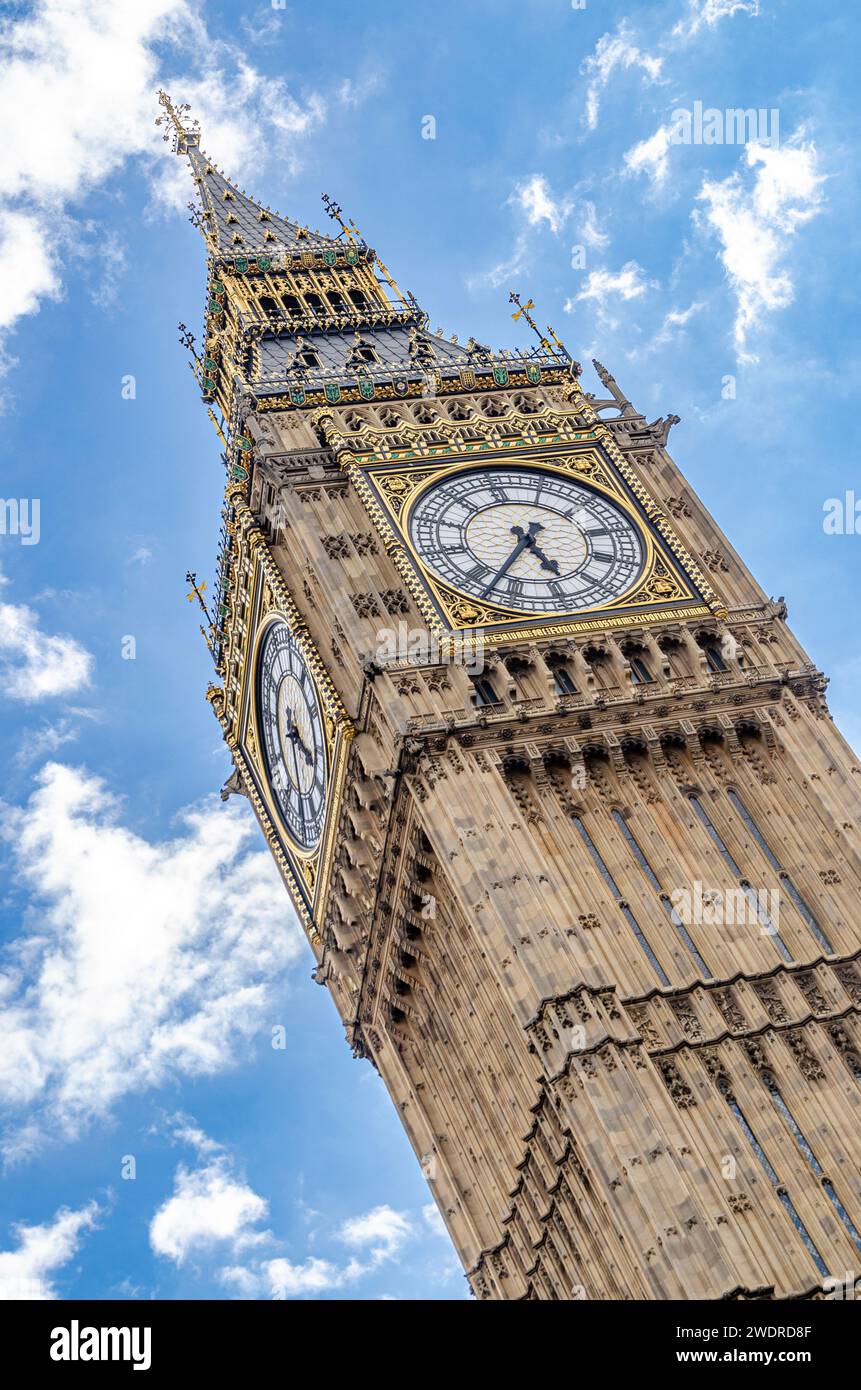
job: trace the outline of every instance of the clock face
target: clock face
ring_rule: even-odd
[[[293,840],[303,850],[313,850],[322,832],[326,806],[326,758],[322,718],[314,683],[301,651],[286,624],[281,620],[271,623],[264,636],[259,650],[257,673],[257,718],[266,774],[282,819]]]
[[[604,606],[629,590],[643,571],[647,551],[640,531],[621,507],[574,479],[538,469],[500,466],[458,473],[433,484],[410,511],[409,535],[424,564],[440,579],[473,599],[515,610],[538,613],[568,612]]]

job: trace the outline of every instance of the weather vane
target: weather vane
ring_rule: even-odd
[[[517,311],[511,315],[516,322],[523,316],[538,338],[541,346],[555,357],[556,353],[550,341],[544,336],[530,312],[535,306],[534,300],[530,298],[524,305],[518,294],[512,291],[509,295],[509,302],[517,307]],[[548,325],[547,330],[560,353],[568,362],[572,360],[569,353],[555,333],[552,327]]]
[[[200,362],[200,357],[196,349],[196,339],[194,334],[182,321],[177,325],[180,335],[179,342],[185,349],[189,351],[196,361]]]
[[[196,573],[188,571],[186,575],[186,583],[192,585],[192,591],[185,596],[190,603],[196,598],[208,624],[208,630],[200,624],[200,630],[209,649],[214,656],[214,648],[210,634],[214,629],[214,624],[203,596],[206,589],[206,581],[198,585]]]
[[[357,237],[361,240],[361,234],[353,221],[348,222],[344,220],[343,210],[337,202],[324,193],[322,197],[322,201],[330,218],[337,222],[348,239],[352,241]]]

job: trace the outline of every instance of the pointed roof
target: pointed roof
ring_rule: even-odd
[[[188,158],[200,198],[199,224],[211,251],[218,257],[254,256],[258,253],[272,254],[280,249],[290,252],[334,247],[340,244],[333,238],[311,230],[271,210],[248,195],[229,179],[200,148],[198,123],[189,119],[187,103],[176,108],[163,90],[158,96],[165,113],[155,124],[169,127],[163,138],[173,141],[174,152]]]
[[[270,254],[280,248],[293,251],[331,247],[335,245],[334,239],[303,227],[260,204],[230,181],[196,144],[187,146],[186,151],[200,195],[204,235],[216,255],[232,257],[266,252]]]

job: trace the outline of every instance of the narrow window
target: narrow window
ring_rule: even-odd
[[[793,957],[769,916],[760,896],[747,880],[742,876],[742,872],[704,808],[698,797],[692,795],[689,800],[696,814],[719,851],[725,863],[736,878],[743,893],[759,922],[773,940],[776,948],[784,960],[791,962]]]
[[[727,668],[723,658],[718,648],[713,645],[705,645],[703,648],[706,658],[707,664],[712,673],[718,674],[726,672]]]
[[[698,969],[705,978],[714,978],[663,888],[622,813],[615,809],[610,813],[625,839],[635,859],[650,885],[658,896],[660,903],[693,959]]]
[[[477,676],[472,678],[474,690],[474,703],[478,706],[496,705],[499,701],[492,682],[486,677]]]
[[[631,680],[635,684],[645,684],[652,683],[653,679],[648,669],[643,661],[640,657],[635,656],[630,659]]]
[[[797,1212],[786,1190],[782,1185],[734,1096],[726,1083],[719,1083],[719,1089],[732,1113],[739,1124],[756,1157],[774,1188],[777,1196],[792,1221],[820,1274],[828,1276],[829,1270]]]
[[[830,1180],[824,1176],[824,1172],[815,1154],[782,1096],[775,1080],[770,1074],[766,1073],[763,1078],[773,1103],[785,1122],[812,1172],[822,1180],[822,1186],[840,1220],[857,1249],[861,1252],[861,1236],[845,1209]]]
[[[731,803],[773,869],[778,872],[781,884],[816,940],[827,954],[834,954],[834,949],[805,901],[787,873],[783,869],[762,833],[739,796],[734,789],[728,789],[727,795]]]
[[[575,815],[572,819],[588,851],[638,943],[664,986],[669,987],[670,981],[657,958],[627,902],[623,899],[617,884],[604,860],[581,819]]]
[[[578,690],[568,671],[564,666],[557,666],[554,670],[554,680],[556,692],[563,695],[568,694],[577,694]]]

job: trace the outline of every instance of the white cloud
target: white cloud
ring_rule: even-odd
[[[58,298],[61,293],[61,283],[56,259],[54,238],[46,235],[46,228],[39,217],[26,211],[0,209],[0,328],[5,329],[14,324],[20,317],[37,312],[42,298]]]
[[[422,1207],[422,1215],[425,1225],[435,1234],[444,1237],[448,1240],[448,1232],[439,1210],[435,1203],[431,1202]]]
[[[72,637],[47,634],[41,629],[39,616],[30,607],[0,602],[0,690],[9,698],[26,702],[35,702],[82,689],[90,683],[94,658]]]
[[[583,206],[579,229],[579,234],[584,245],[599,249],[609,244],[610,238],[603,230],[599,224],[595,204],[588,200]]]
[[[759,0],[689,0],[689,16],[678,23],[673,30],[674,35],[690,36],[696,34],[704,26],[714,28],[722,19],[731,17],[738,13],[745,13],[753,17],[760,15]]]
[[[663,124],[651,136],[636,144],[624,154],[625,173],[632,175],[643,173],[650,177],[656,186],[662,185],[666,179],[669,172],[669,151],[672,144],[672,126]]]
[[[0,328],[9,330],[21,316],[35,312],[43,300],[61,296],[64,261],[79,248],[81,229],[66,213],[131,158],[144,156],[158,172],[157,199],[183,212],[194,189],[183,161],[164,158],[167,150],[155,125],[155,90],[162,84],[193,104],[203,126],[208,150],[239,182],[251,180],[274,151],[295,171],[301,161],[298,143],[324,121],[329,102],[320,92],[298,101],[282,79],[256,71],[243,51],[209,35],[196,0],[137,0],[131,5],[110,0],[35,0],[34,4],[0,24],[0,120],[4,133],[0,156]],[[105,234],[101,249],[108,254],[107,276],[95,291],[96,303],[112,303],[123,264],[123,248]],[[375,77],[334,92],[334,100],[355,104],[370,90]],[[0,345],[0,365],[10,364]]]
[[[263,1267],[263,1273],[270,1298],[282,1300],[307,1294],[312,1295],[342,1287],[360,1277],[364,1270],[354,1262],[345,1267],[340,1267],[327,1260],[311,1257],[301,1264],[293,1264],[285,1258],[278,1258],[267,1262]],[[253,1280],[254,1289],[259,1288],[259,1280]],[[248,1270],[241,1270],[242,1274],[248,1279]],[[229,1272],[235,1277],[236,1271]],[[250,1289],[253,1285],[245,1284]]]
[[[12,1229],[19,1243],[16,1250],[0,1252],[0,1300],[42,1301],[55,1299],[57,1295],[50,1277],[76,1254],[82,1234],[95,1226],[99,1210],[96,1202],[76,1211],[62,1208],[55,1215],[52,1222],[34,1226],[18,1223]]]
[[[518,206],[524,212],[529,226],[536,227],[545,221],[554,234],[558,234],[564,225],[571,211],[571,203],[566,200],[558,201],[554,199],[547,180],[541,175],[535,174],[518,185],[509,201]]]
[[[612,297],[617,297],[626,302],[640,298],[651,288],[656,287],[657,282],[648,279],[644,270],[637,262],[632,260],[624,264],[620,271],[615,272],[602,268],[591,271],[587,277],[584,287],[574,300],[568,300],[564,306],[566,312],[573,312],[574,306],[577,302],[593,300],[601,309]]]
[[[511,285],[512,278],[520,272],[529,261],[531,245],[529,237],[525,232],[520,232],[516,238],[512,255],[483,272],[478,272],[467,277],[467,287],[471,292],[485,287],[497,289],[505,285]]]
[[[29,891],[28,929],[9,948],[5,973],[0,975],[0,1100],[20,1123],[4,1147],[8,1157],[25,1156],[47,1129],[60,1136],[76,1135],[88,1120],[107,1113],[120,1097],[182,1077],[213,1074],[231,1066],[267,1019],[272,983],[301,951],[301,936],[268,850],[247,847],[258,843],[256,826],[246,806],[209,799],[182,814],[180,832],[171,840],[151,842],[118,824],[120,806],[101,780],[82,771],[51,763],[40,774],[36,789],[23,809],[0,805],[0,833],[6,838],[20,884]]]
[[[247,1296],[255,1296],[250,1290],[265,1287],[270,1297],[277,1299],[316,1294],[341,1288],[362,1279],[389,1260],[396,1260],[403,1247],[415,1234],[413,1225],[405,1213],[396,1211],[387,1205],[381,1205],[362,1215],[347,1220],[340,1228],[338,1238],[351,1249],[367,1252],[365,1259],[353,1258],[343,1265],[326,1259],[310,1258],[298,1265],[284,1258],[276,1258],[261,1263],[255,1275],[246,1267],[229,1271],[227,1278]]]
[[[363,104],[381,88],[383,81],[383,76],[381,72],[373,70],[357,80],[346,78],[339,84],[337,91],[337,99],[344,106],[348,108],[357,108]]]
[[[531,261],[535,236],[532,230],[546,224],[555,236],[559,234],[570,216],[573,205],[569,199],[555,199],[545,176],[534,174],[516,185],[507,201],[508,205],[517,208],[525,219],[526,227],[522,226],[515,237],[511,254],[486,271],[475,273],[467,277],[467,285],[471,292],[486,287],[497,289],[504,285],[511,287],[512,279]]]
[[[406,1242],[414,1236],[414,1227],[405,1214],[383,1205],[343,1223],[335,1238],[355,1250],[368,1253],[363,1261],[354,1256],[344,1263],[311,1255],[299,1263],[270,1252],[277,1239],[271,1231],[260,1227],[268,1215],[268,1203],[236,1172],[234,1162],[222,1146],[208,1136],[187,1116],[177,1115],[171,1121],[174,1140],[194,1146],[200,1159],[195,1169],[181,1164],[175,1174],[173,1194],[156,1210],[149,1227],[150,1244],[155,1253],[182,1265],[190,1259],[217,1263],[219,1279],[240,1298],[287,1298],[318,1295],[355,1283],[398,1255]]]
[[[798,229],[821,211],[824,176],[818,172],[816,148],[799,137],[775,149],[754,144],[746,146],[743,159],[752,180],[739,171],[722,181],[705,180],[698,196],[703,212],[695,211],[694,219],[717,235],[721,244],[720,258],[736,298],[734,340],[740,360],[757,361],[748,348],[749,339],[766,315],[790,304],[794,297],[794,282],[786,261],[790,241]]]
[[[107,310],[114,308],[118,302],[120,286],[127,269],[127,260],[125,250],[115,232],[101,233],[99,250],[97,280],[90,291],[90,298],[97,308]],[[91,266],[91,258],[87,256],[87,266]],[[92,230],[91,223],[88,230]]]
[[[227,1245],[234,1254],[266,1238],[266,1234],[255,1229],[268,1212],[268,1203],[230,1171],[229,1160],[223,1156],[214,1159],[203,1167],[193,1170],[181,1165],[176,1172],[174,1193],[157,1211],[150,1224],[150,1244],[155,1253],[171,1259],[179,1266],[191,1255],[211,1254],[216,1247]]]
[[[412,1226],[404,1213],[395,1211],[386,1204],[375,1208],[363,1216],[348,1220],[341,1228],[340,1237],[349,1247],[358,1249],[370,1247],[370,1257],[374,1264],[394,1257],[412,1234]]]
[[[661,328],[656,336],[652,340],[652,347],[668,342],[676,335],[677,331],[687,326],[691,319],[705,307],[704,301],[694,301],[685,310],[671,310],[666,314]]]
[[[624,19],[614,34],[606,33],[599,39],[594,52],[582,64],[581,71],[590,77],[588,88],[585,119],[589,129],[597,128],[601,96],[613,73],[618,68],[625,70],[635,68],[641,71],[648,82],[657,82],[660,78],[664,59],[646,53],[633,42],[632,30]]]
[[[128,564],[139,564],[145,567],[153,558],[153,551],[149,548],[145,546],[140,546],[129,558]]]
[[[64,716],[53,722],[46,721],[39,729],[23,729],[18,737],[19,750],[16,756],[16,763],[20,766],[28,766],[56,753],[60,748],[77,740],[79,732],[68,717]]]

